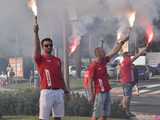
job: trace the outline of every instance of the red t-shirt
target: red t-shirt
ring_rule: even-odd
[[[54,88],[61,88],[63,89],[64,88],[63,75],[62,77],[61,66],[61,62],[59,58],[54,56],[38,55],[35,58],[36,66],[37,64],[37,69],[40,75],[40,87],[41,89]]]
[[[109,57],[106,57],[99,62],[94,61],[94,62],[91,63],[88,70],[89,70],[90,77],[91,77],[94,82],[95,90],[96,94],[100,93],[101,92],[109,92],[111,88],[108,80],[107,65],[106,67],[107,63],[111,60],[110,59]]]
[[[126,57],[126,59],[125,57],[120,66],[120,81],[122,84],[126,84],[131,83],[133,78],[132,73],[133,75],[132,66],[132,61],[130,57]]]

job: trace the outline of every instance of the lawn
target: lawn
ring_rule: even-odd
[[[36,115],[35,117],[31,116],[5,116],[0,120],[38,120],[38,118]],[[89,118],[85,117],[67,117],[63,118],[63,120],[89,120]],[[51,120],[53,120],[52,118]]]
[[[79,79],[71,79],[70,82],[70,86],[72,90],[82,90],[83,88],[83,81]],[[31,87],[30,83],[16,83],[18,84],[13,84],[8,86],[8,88],[13,89],[22,89],[31,88]],[[119,83],[111,81],[110,80],[110,84],[112,88],[119,87],[120,86]],[[32,86],[33,88],[33,84],[32,82]]]

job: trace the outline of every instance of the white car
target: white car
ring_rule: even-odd
[[[76,66],[69,66],[69,76],[76,77]],[[83,77],[86,70],[86,68],[84,67],[82,67],[81,72],[81,77]]]
[[[75,77],[76,75],[76,67],[74,66],[69,66],[69,76],[71,76]]]

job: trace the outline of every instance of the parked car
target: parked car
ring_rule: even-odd
[[[76,76],[76,67],[74,66],[69,66],[69,76]]]
[[[116,78],[117,76],[117,63],[109,63],[111,64],[107,64],[107,72],[109,76],[109,78]]]
[[[81,77],[84,77],[84,74],[87,69],[87,67],[83,66],[82,65],[81,72]]]
[[[155,75],[160,75],[160,64],[156,65],[149,65],[147,66],[149,71],[150,77],[154,76]]]
[[[76,77],[76,66],[69,66],[69,76]],[[81,77],[83,77],[85,72],[87,68],[83,66],[82,65],[81,72]]]
[[[136,65],[138,66],[135,66],[135,68],[137,71],[138,76],[138,80],[149,80],[150,79],[149,72],[147,66],[140,65]]]

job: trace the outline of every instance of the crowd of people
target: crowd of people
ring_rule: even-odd
[[[0,75],[0,87],[8,87],[6,86],[12,82],[15,75],[15,72],[14,72],[12,67],[11,67],[9,63],[8,66],[6,68],[6,72],[4,72],[2,71]]]

